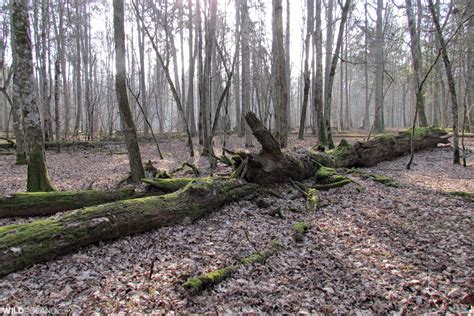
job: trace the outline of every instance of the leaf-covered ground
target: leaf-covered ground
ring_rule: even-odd
[[[61,312],[209,312],[263,312],[268,313],[307,312],[369,314],[441,312],[439,313],[469,313],[469,305],[460,302],[465,295],[474,293],[474,241],[473,226],[474,204],[472,200],[445,194],[450,191],[474,192],[474,168],[451,165],[451,149],[447,147],[417,153],[413,170],[405,171],[407,156],[363,170],[368,173],[393,177],[401,187],[391,187],[354,175],[349,176],[357,182],[341,188],[321,192],[321,208],[315,213],[305,212],[305,199],[289,185],[275,185],[272,189],[282,197],[263,196],[230,204],[215,213],[192,224],[171,227],[89,247],[51,262],[37,265],[0,279],[0,306],[46,307]],[[110,155],[113,150],[71,150],[60,153],[48,152],[48,163],[53,182],[58,189],[111,188],[126,175],[128,167],[125,155]],[[269,247],[276,238],[284,247],[264,263],[241,268],[238,272],[218,285],[195,295],[187,292],[180,286],[187,278],[228,265],[249,254]],[[15,166],[12,156],[0,157],[0,192],[4,194],[25,190],[25,167]],[[167,154],[165,161],[158,161],[153,145],[143,146],[143,158],[152,160],[158,168],[174,169],[187,154],[183,143],[174,141],[161,145]],[[295,242],[291,224],[304,220],[310,227],[302,242]],[[315,140],[310,138],[304,142],[292,141],[295,146],[310,146]],[[28,221],[33,219],[3,219],[0,224]],[[198,157],[195,162],[202,170],[207,165],[205,159]],[[240,139],[232,139],[229,148],[242,146]],[[284,218],[272,215],[279,208]]]

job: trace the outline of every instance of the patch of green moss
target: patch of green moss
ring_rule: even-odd
[[[426,136],[435,133],[443,133],[444,131],[445,130],[438,128],[434,127],[430,126],[432,127],[416,127],[414,131],[414,139],[417,140],[421,139]],[[410,128],[404,133],[409,133],[407,134],[412,135],[413,130]]]
[[[322,167],[317,171],[316,176],[316,180],[321,181],[329,178],[335,175],[337,175],[337,173],[335,169],[326,167]]]
[[[303,221],[293,224],[292,228],[298,233],[303,234],[305,234],[309,229],[309,225]]]
[[[385,176],[376,175],[372,175],[372,180],[375,182],[383,184],[387,186],[394,187],[400,187],[399,183],[398,183],[393,179],[389,177]]]
[[[137,197],[132,189],[126,189],[112,191],[88,190],[78,191],[64,191],[42,192],[35,192],[17,193],[7,197],[0,197],[0,217],[17,216],[48,215],[53,214],[57,212],[81,208],[133,197]],[[35,212],[30,211],[34,208]]]
[[[349,154],[352,150],[352,145],[351,145],[346,141],[344,140],[343,142],[341,139],[341,143],[335,148],[328,151],[326,153],[334,157],[337,162],[340,158],[344,157]]]
[[[43,150],[42,145],[35,145],[32,151],[28,156],[27,189],[28,192],[47,192],[54,191],[54,189],[50,183],[50,182],[46,165],[44,158],[44,154]]]
[[[451,192],[447,192],[447,194],[453,196],[462,198],[469,201],[474,202],[474,193],[470,192],[460,191],[453,191]]]
[[[185,282],[183,283],[183,287],[190,290],[196,290],[202,287],[203,286],[202,281],[198,278],[190,278]]]

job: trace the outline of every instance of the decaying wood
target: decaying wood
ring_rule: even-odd
[[[84,207],[96,205],[121,200],[141,197],[147,194],[137,192],[133,189],[123,189],[119,190],[102,191],[98,190],[68,191],[38,192],[17,193],[7,196],[0,197],[0,218],[11,217],[40,216],[45,216],[64,211],[78,209]]]
[[[262,251],[256,252],[244,258],[237,263],[227,266],[223,268],[206,273],[202,274],[199,276],[190,278],[185,282],[183,283],[183,287],[188,290],[192,292],[197,292],[207,287],[215,285],[219,283],[234,273],[242,266],[248,266],[257,263],[261,263],[277,252],[281,245],[275,242],[271,248]]]
[[[39,262],[47,261],[68,253],[75,251],[80,247],[129,235],[144,232],[166,226],[191,222],[217,209],[227,202],[238,199],[255,191],[258,186],[239,179],[195,179],[182,190],[171,194],[119,201],[66,212],[59,216],[23,224],[0,227],[0,276],[25,268]]]
[[[262,150],[258,154],[250,153],[238,153],[238,159],[233,158],[237,162],[235,175],[250,182],[265,184],[279,182],[286,182],[290,179],[299,180],[314,176],[321,166],[332,167],[366,167],[375,165],[382,161],[392,159],[410,153],[410,131],[401,132],[397,135],[383,134],[364,142],[356,142],[353,146],[342,140],[340,145],[334,149],[326,152],[321,152],[317,150],[297,149],[284,152],[280,150],[278,142],[257,117],[254,113],[248,112],[245,117],[255,136],[262,146]],[[414,145],[416,150],[437,147],[438,144],[447,144],[449,136],[444,130],[433,128],[418,128],[415,133]]]

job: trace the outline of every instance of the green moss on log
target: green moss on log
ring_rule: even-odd
[[[316,175],[316,179],[319,184],[314,185],[313,188],[319,190],[327,190],[329,189],[343,186],[352,182],[351,180],[337,173],[336,169],[326,167],[322,167],[318,169]]]
[[[196,292],[210,286],[215,285],[222,281],[234,273],[242,266],[248,266],[257,263],[263,262],[271,256],[277,251],[280,246],[278,243],[274,243],[270,249],[260,252],[256,252],[240,260],[240,262],[226,267],[203,274],[197,277],[190,278],[185,282],[182,285],[184,288],[192,292]]]
[[[352,149],[352,145],[350,145],[347,141],[343,140],[345,141],[341,141],[339,145],[335,148],[328,151],[326,153],[332,156],[337,161],[349,154],[351,153]]]
[[[146,178],[141,180],[143,182],[166,193],[169,193],[177,191],[183,188],[188,184],[194,180],[196,179],[194,178],[160,178],[150,179]]]
[[[336,182],[325,184],[317,184],[312,187],[318,190],[327,190],[335,188],[344,186],[351,183],[352,181],[349,179],[345,179],[338,182]]]
[[[119,200],[138,197],[142,196],[142,194],[136,194],[133,189],[121,189],[123,190],[109,191],[90,190],[78,191],[64,191],[42,192],[35,192],[17,193],[10,196],[6,196],[0,197],[0,218],[20,216],[20,217],[29,216],[42,216],[51,215],[59,212],[81,208]]]
[[[451,196],[459,197],[471,202],[474,202],[474,193],[470,192],[460,191],[454,191],[446,193]]]
[[[319,181],[323,181],[335,175],[337,175],[337,171],[335,169],[326,167],[322,167],[317,171],[316,176],[316,180]]]
[[[414,133],[414,138],[415,140],[419,140],[430,135],[433,135],[445,133],[445,131],[446,130],[430,126],[432,127],[416,127]],[[413,132],[412,128],[411,128],[404,132],[405,133],[411,136]]]
[[[386,186],[392,187],[396,187],[396,188],[400,187],[400,184],[393,179],[387,176],[376,175],[372,175],[371,177],[374,182],[380,183]]]
[[[191,222],[219,208],[225,203],[255,192],[259,186],[255,184],[250,184],[242,180],[228,179],[218,179],[196,179],[184,189],[171,194],[133,199],[114,202],[67,212],[58,217],[22,224],[0,227],[0,276],[22,269],[37,263],[47,261],[59,256],[75,251],[80,247],[129,235],[148,231],[161,227]]]

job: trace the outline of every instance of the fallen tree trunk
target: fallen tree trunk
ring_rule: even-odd
[[[264,250],[265,251],[256,252],[244,258],[237,263],[227,266],[223,268],[199,275],[199,276],[190,278],[182,284],[184,288],[192,292],[197,292],[207,287],[215,285],[219,283],[236,272],[242,266],[248,266],[257,263],[261,263],[277,252],[281,245],[276,242],[275,241],[271,248]]]
[[[0,276],[58,256],[72,252],[80,247],[101,241],[105,241],[170,225],[190,222],[221,207],[226,202],[241,198],[255,192],[259,183],[270,183],[304,179],[315,176],[321,166],[334,167],[368,166],[388,158],[393,158],[405,152],[406,144],[410,137],[402,134],[390,137],[380,136],[364,143],[357,143],[351,146],[344,142],[334,150],[324,153],[313,150],[298,150],[282,153],[278,144],[271,134],[256,117],[253,113],[246,113],[246,119],[256,138],[263,145],[259,154],[240,153],[234,157],[234,177],[246,179],[194,179],[181,190],[170,194],[119,201],[68,212],[57,217],[22,224],[0,227]],[[415,149],[433,147],[440,143],[447,143],[446,134],[437,130],[429,132],[419,132],[415,144]],[[329,180],[336,176],[326,168]],[[393,154],[389,156],[389,151],[385,146],[391,146]]]
[[[217,209],[227,202],[235,200],[254,192],[258,186],[239,179],[208,179],[195,179],[182,190],[171,194],[119,201],[67,212],[56,218],[50,218],[27,223],[0,227],[0,276],[22,269],[37,263],[47,261],[76,250],[80,247],[102,241],[106,241],[133,234],[144,232],[166,226],[190,222]]]
[[[373,166],[383,161],[390,160],[410,153],[411,139],[412,129],[400,132],[396,135],[392,134],[385,134],[379,135],[365,142],[356,142],[353,146],[344,141],[335,149],[328,151],[328,154],[334,157],[337,167],[368,167]],[[435,148],[440,144],[445,144],[449,143],[449,136],[447,132],[441,129],[432,127],[415,128],[414,149],[419,150],[430,148]]]
[[[401,132],[397,135],[384,134],[364,142],[356,142],[353,146],[344,141],[336,148],[326,152],[322,152],[315,149],[299,149],[283,152],[279,149],[279,144],[254,113],[249,112],[244,116],[254,135],[262,146],[260,153],[239,153],[234,157],[235,169],[234,176],[245,179],[249,182],[265,184],[290,181],[288,179],[300,180],[314,176],[321,166],[332,167],[365,167],[372,166],[382,161],[392,159],[410,153],[410,131]],[[445,144],[449,142],[447,133],[443,129],[429,128],[417,128],[414,141],[415,150],[437,147],[439,143]]]
[[[10,217],[43,216],[51,215],[58,212],[76,209],[115,201],[143,196],[143,193],[137,193],[132,189],[121,189],[123,190],[105,191],[94,190],[72,191],[36,192],[16,193],[9,196],[0,197],[0,218]]]
[[[153,191],[137,192],[133,189],[129,188],[118,190],[103,191],[99,190],[67,191],[39,192],[16,193],[9,196],[0,197],[0,218],[13,217],[21,217],[44,216],[52,215],[56,213],[71,210],[127,199],[132,199],[147,196],[158,195],[158,193],[172,193],[184,187],[194,179],[188,178],[168,179],[142,179],[143,182],[160,191],[160,192]]]

